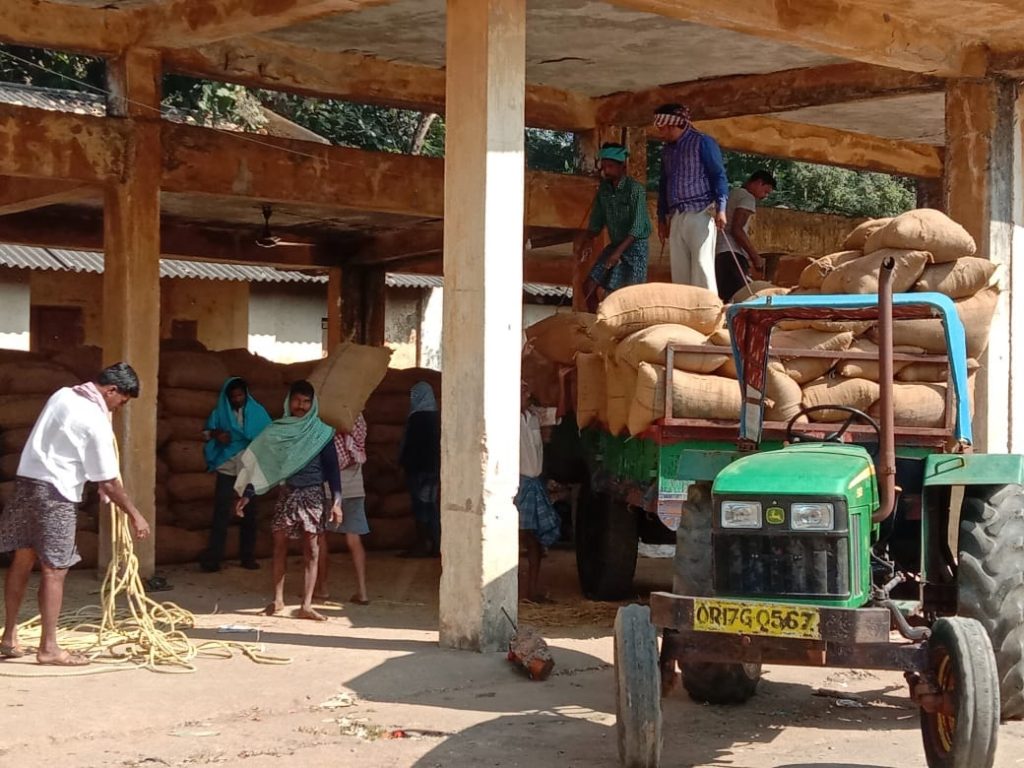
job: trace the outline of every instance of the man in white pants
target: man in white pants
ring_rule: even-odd
[[[655,111],[652,134],[664,142],[658,202],[658,230],[661,241],[669,240],[672,282],[702,286],[717,294],[715,270],[716,229],[725,229],[729,188],[720,148],[712,138],[692,127],[689,109],[680,104],[665,104]]]

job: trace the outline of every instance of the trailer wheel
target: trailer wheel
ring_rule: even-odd
[[[713,576],[712,537],[713,509],[710,483],[697,483],[690,486],[677,533],[677,543],[674,567],[674,593],[682,595],[700,597],[712,596],[713,590]],[[724,704],[737,704],[745,702],[754,695],[761,676],[761,664],[688,662],[681,664],[683,686],[692,699],[701,703]]]
[[[969,488],[961,509],[959,544],[958,593],[958,614],[975,619],[985,628],[994,649],[1000,684],[1002,719],[1021,719],[1024,715],[1024,550],[1024,488],[1017,484]]]
[[[586,597],[596,600],[616,600],[631,597],[639,545],[638,516],[632,508],[604,493],[594,493],[584,484],[580,497],[575,532],[575,542],[577,570],[582,592]]]
[[[999,723],[999,684],[994,656],[989,638],[983,626],[975,620],[961,617],[947,617],[936,620],[928,643],[932,680],[936,688],[937,698],[931,705],[932,712],[923,706],[919,715],[927,765],[931,768],[991,768],[994,761]]]
[[[659,768],[662,743],[662,717],[660,701],[660,680],[656,629],[650,619],[650,609],[646,606],[634,604],[619,609],[615,620],[614,641],[616,684],[616,724],[620,762],[623,768]]]

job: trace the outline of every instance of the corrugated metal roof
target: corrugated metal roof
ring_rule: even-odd
[[[102,116],[106,114],[105,100],[102,95],[76,91],[62,90],[7,83],[0,83],[0,102],[28,107],[53,111],[61,111],[98,116]]]
[[[443,288],[444,283],[442,277],[430,275],[393,273],[387,273],[386,282],[387,287],[404,288]],[[523,290],[530,295],[542,297],[572,297],[572,287],[540,283],[524,283]]]
[[[328,278],[323,275],[311,275],[295,270],[284,270],[262,266],[187,261],[172,259],[160,259],[160,276],[168,278],[184,278],[252,282],[267,282],[326,283]],[[102,273],[104,268],[103,254],[98,252],[32,247],[0,243],[0,266],[26,269]]]

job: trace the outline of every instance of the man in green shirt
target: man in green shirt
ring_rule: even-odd
[[[599,288],[604,295],[624,286],[646,282],[648,259],[648,238],[652,229],[647,207],[646,191],[643,184],[626,175],[627,148],[620,144],[607,143],[601,146],[599,157],[602,179],[594,200],[582,252],[584,259],[591,256],[593,239],[607,227],[610,245],[602,251],[591,270],[584,287],[588,306],[592,311],[601,296],[597,295]]]

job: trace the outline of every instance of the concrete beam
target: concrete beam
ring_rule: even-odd
[[[96,187],[72,182],[13,177],[0,177],[0,216],[34,210],[52,205],[77,202],[99,196],[100,192]]]
[[[164,0],[156,4],[144,6],[138,11],[138,23],[144,30],[138,42],[143,45],[162,48],[187,48],[236,37],[254,35],[387,3],[392,0]]]
[[[677,83],[637,92],[612,94],[596,100],[596,119],[599,124],[629,125],[649,125],[654,110],[661,104],[678,102],[689,106],[695,117],[705,120],[791,111],[807,107],[860,101],[878,98],[941,91],[945,84],[941,78],[858,62],[845,62],[817,67],[793,69],[762,74],[740,75]]]
[[[137,38],[139,33],[137,12],[114,7],[98,8],[40,0],[3,0],[0,4],[0,42],[18,45],[94,53],[108,53],[123,50]]]
[[[946,27],[929,12],[927,3],[904,4],[898,10],[891,2],[881,3],[846,0],[724,0],[710,4],[702,0],[606,0],[612,5],[738,32],[764,39],[769,39],[856,61],[943,76],[982,76],[987,66],[985,50],[976,41],[982,38],[966,29]]]
[[[519,348],[521,337],[526,0],[447,0],[447,39],[460,41],[447,47],[447,147],[445,171],[444,268],[448,276],[444,306],[443,402],[459,404],[442,412],[441,546],[444,565],[440,586],[440,641],[443,646],[478,651],[507,650],[517,613],[519,548],[518,515],[512,503],[518,484],[519,390],[519,356],[508,352]]]
[[[168,71],[203,78],[240,84],[250,87],[285,91],[317,97],[369,103],[443,114],[445,107],[445,74],[443,69],[388,61],[365,55],[344,52],[314,51],[281,41],[259,38],[249,38],[200,47],[164,52],[164,62]],[[526,85],[526,121],[529,126],[561,130],[577,130],[594,126],[594,104],[590,97],[541,85]]]
[[[809,162],[916,177],[937,178],[943,174],[942,149],[931,145],[885,139],[864,134],[796,123],[775,118],[752,116],[718,120],[696,121],[697,127],[715,138],[723,148]]]

